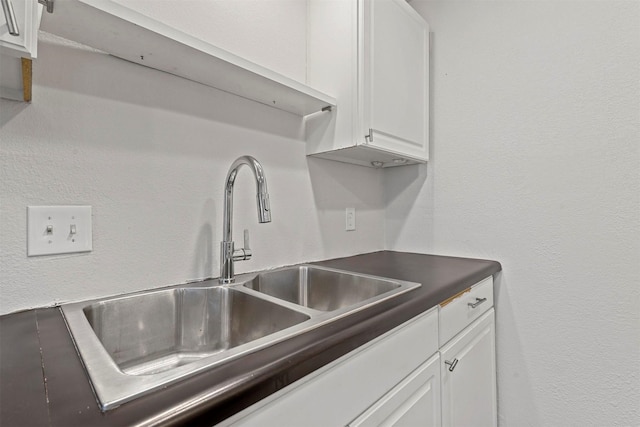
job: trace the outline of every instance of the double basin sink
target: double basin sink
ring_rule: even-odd
[[[261,273],[238,276],[233,285],[218,285],[217,281],[211,280],[161,290],[144,292],[102,300],[63,305],[61,309],[102,409],[106,411],[154,390],[289,338],[309,331],[417,288],[420,284],[307,265],[301,265]]]

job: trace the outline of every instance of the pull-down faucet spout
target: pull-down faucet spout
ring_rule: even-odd
[[[232,235],[233,199],[233,192],[235,180],[239,169],[244,165],[248,166],[252,171],[256,180],[258,220],[261,223],[271,222],[271,216],[266,178],[261,164],[254,158],[250,156],[241,156],[233,162],[226,177],[223,222],[223,241],[221,242],[220,275],[219,282],[225,284],[234,283],[234,261],[239,261],[251,259],[251,253],[248,240],[248,233],[245,229],[245,247],[241,249],[235,250]]]

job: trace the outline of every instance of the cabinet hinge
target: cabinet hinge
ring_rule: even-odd
[[[365,134],[365,141],[369,142],[369,143],[373,142],[373,129],[371,128],[369,128],[369,132],[366,136]]]
[[[38,4],[39,3],[45,6],[48,13],[53,13],[54,7],[54,0],[38,0]]]

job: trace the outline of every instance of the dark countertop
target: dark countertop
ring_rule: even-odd
[[[0,425],[4,427],[37,426],[106,426],[159,423],[164,424],[213,425],[436,305],[487,277],[501,271],[501,265],[494,261],[384,251],[313,263],[319,265],[362,273],[422,283],[422,287],[392,300],[220,366],[171,385],[104,413],[100,411],[62,316],[58,308],[44,308],[0,316]]]

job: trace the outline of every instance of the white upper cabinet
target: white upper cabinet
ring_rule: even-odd
[[[35,0],[2,0],[2,15],[0,27],[0,97],[10,99],[22,101],[31,101],[31,59],[37,57],[37,38],[42,10],[42,6]]]
[[[363,83],[363,116],[365,129],[371,129],[370,145],[389,150],[419,160],[427,160],[428,156],[427,134],[428,110],[428,28],[426,22],[403,0],[371,0],[364,2],[364,34],[362,47],[364,64],[362,69]]]
[[[307,118],[307,135],[308,155],[363,165],[383,167],[426,162],[428,158],[429,100],[429,26],[418,13],[403,0],[309,0],[308,18],[308,84],[335,95],[339,107],[331,113]]]
[[[42,6],[38,4],[36,0],[2,0],[4,12],[0,27],[0,54],[16,57],[35,58],[37,55],[37,34],[42,10]]]

